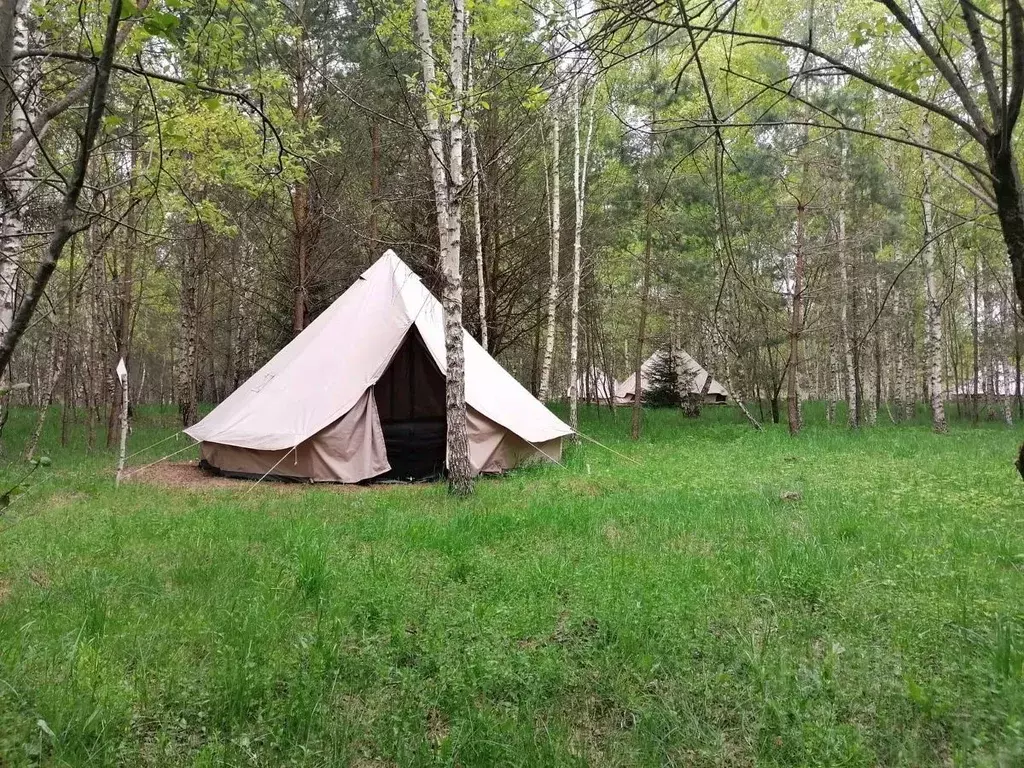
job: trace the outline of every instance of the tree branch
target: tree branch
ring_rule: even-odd
[[[969,0],[959,0],[963,16],[978,63],[986,91],[995,131],[999,131],[1005,118],[1004,107],[999,88],[996,81],[994,69],[975,9]]]
[[[89,163],[104,113],[113,60],[118,43],[118,28],[120,23],[122,0],[112,0],[103,47],[95,66],[95,76],[90,80],[91,90],[84,128],[80,138],[79,150],[70,183],[64,194],[61,210],[45,253],[37,269],[32,282],[7,332],[0,341],[0,370],[6,369],[17,345],[27,328],[40,299],[57,265],[64,247],[77,231],[74,225],[79,198],[85,183]]]
[[[986,134],[989,130],[985,118],[963,80],[948,61],[943,58],[941,54],[924,35],[907,13],[897,4],[896,0],[879,0],[884,5],[913,39],[957,95],[961,103],[979,131]]]

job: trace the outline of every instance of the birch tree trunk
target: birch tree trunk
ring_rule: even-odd
[[[928,370],[929,396],[933,429],[937,432],[943,433],[947,431],[947,423],[944,409],[942,371],[942,327],[941,306],[935,260],[936,254],[931,186],[932,163],[929,151],[922,153],[924,179],[922,194],[924,244],[923,261],[926,294],[925,317],[926,357]],[[930,139],[930,126],[925,121],[923,142],[926,146]]]
[[[2,243],[0,247],[0,335],[7,333],[13,322],[20,257],[25,229],[25,207],[36,183],[35,177],[37,142],[31,128],[39,108],[41,68],[39,58],[19,59],[13,66],[11,114],[11,135],[19,140],[28,137],[23,148],[17,155],[6,182],[8,199],[5,203],[3,214]],[[16,3],[14,23],[14,49],[30,48],[33,42],[29,24],[30,9],[28,0],[20,0]]]
[[[101,50],[95,61],[95,76],[86,81],[91,92],[82,130],[78,138],[77,153],[53,222],[53,230],[6,333],[0,339],[0,370],[6,369],[19,342],[26,331],[67,243],[75,234],[79,200],[85,184],[88,169],[106,105],[108,88],[118,37],[118,30],[121,20],[122,0],[112,0]]]
[[[632,440],[638,440],[641,434],[643,389],[642,380],[643,351],[645,340],[646,324],[650,286],[650,278],[652,254],[652,236],[650,219],[648,214],[647,230],[644,254],[639,317],[634,355],[634,400],[632,410],[631,435]]]
[[[570,352],[569,373],[570,425],[573,430],[578,430],[578,379],[579,313],[581,282],[581,258],[583,221],[585,205],[585,195],[589,157],[594,121],[593,101],[596,87],[592,87],[588,105],[588,125],[585,140],[581,136],[580,116],[582,95],[578,83],[574,93],[573,109],[574,127],[574,214],[573,276],[570,322]],[[574,431],[573,440],[579,440]]]
[[[205,236],[202,223],[197,221],[192,227],[192,235],[183,250],[180,280],[180,301],[179,308],[180,318],[177,359],[178,363],[176,382],[178,408],[183,427],[191,426],[197,419],[197,379],[198,373],[197,356],[199,300],[199,261],[196,250],[201,249]]]
[[[472,203],[475,257],[478,299],[478,310],[481,345],[485,350],[489,349],[487,317],[487,304],[482,231],[481,224],[481,208],[480,201],[481,177],[476,140],[476,125],[471,121],[468,130],[471,182],[470,188]],[[468,90],[472,91],[473,66],[471,58],[469,68],[469,81]]]
[[[446,156],[436,92],[437,79],[427,5],[427,0],[415,0],[415,17],[423,78],[426,119],[424,130],[429,145],[431,170],[441,250],[442,300],[446,355],[447,466],[450,490],[459,496],[472,492],[472,469],[470,464],[466,416],[464,354],[462,319],[462,289],[460,265],[461,231],[461,207],[464,89],[464,46],[467,21],[464,0],[453,0],[450,55],[450,115],[447,119],[448,151]]]
[[[871,296],[873,283],[865,283],[863,287],[865,315],[863,322],[863,331],[859,342],[862,347],[861,358],[864,375],[863,390],[863,396],[864,422],[869,426],[875,426],[877,417],[877,407],[876,352],[874,340],[869,344],[869,335],[873,333],[869,328],[877,310],[876,297]],[[876,266],[868,263],[869,268]],[[866,364],[863,363],[866,358]]]
[[[893,293],[893,314],[895,323],[893,337],[895,344],[895,369],[893,373],[893,407],[890,413],[893,422],[897,423],[905,418],[905,394],[904,361],[906,353],[906,335],[904,330],[903,313],[902,291],[897,289]]]
[[[478,312],[480,343],[486,351],[489,347],[487,320],[487,307],[480,197],[481,183],[481,172],[478,156],[475,121],[471,120],[467,128],[471,171],[470,188],[473,216],[474,245],[477,285]],[[467,93],[472,94],[474,80],[473,45],[470,41],[467,71]]]
[[[15,314],[18,282],[25,229],[25,209],[36,182],[35,178],[37,138],[31,131],[39,107],[41,68],[39,59],[19,60],[12,68],[13,72],[10,127],[12,137],[23,142],[22,148],[15,157],[12,167],[4,178],[2,223],[0,223],[0,338],[6,337],[12,327]],[[29,24],[30,4],[28,0],[17,0],[14,6],[13,29],[13,45],[15,49],[28,48],[33,41]],[[0,435],[7,421],[10,398],[9,393],[0,400]],[[0,371],[0,386],[8,387],[10,370],[5,364]]]
[[[559,118],[557,110],[557,100],[553,94],[551,105],[552,138],[551,151],[551,195],[550,200],[551,220],[550,237],[550,280],[548,294],[544,354],[541,371],[541,379],[538,396],[541,401],[545,402],[549,398],[552,361],[555,339],[555,331],[559,276],[560,216],[560,137]]]
[[[801,420],[798,385],[800,365],[799,349],[801,341],[803,318],[804,229],[804,222],[806,206],[802,198],[798,198],[797,205],[795,260],[793,276],[793,285],[791,323],[789,338],[789,357],[787,390],[788,424],[790,435],[798,435],[802,427]]]
[[[875,330],[874,346],[875,380],[875,403],[876,411],[880,411],[884,407],[888,408],[888,385],[885,365],[883,358],[883,350],[887,348],[888,335],[887,327],[881,318],[882,312],[883,290],[881,273],[876,264],[874,282],[875,312],[878,318]]]
[[[841,394],[838,385],[838,364],[835,344],[830,344],[828,354],[828,370],[827,391],[828,395],[827,408],[827,421],[829,425],[835,424],[837,402]]]
[[[50,376],[48,386],[42,396],[35,426],[29,441],[25,449],[23,456],[27,462],[33,459],[39,443],[54,397],[57,385],[62,376],[66,361],[61,349],[61,341],[56,328],[54,326],[49,355]]]
[[[293,236],[294,279],[292,317],[292,336],[298,336],[307,325],[308,309],[308,280],[310,236],[309,185],[307,178],[302,178],[295,183],[291,191],[291,202],[294,231]],[[295,103],[293,115],[300,130],[305,130],[308,114],[306,72],[306,61],[307,32],[305,27],[304,2],[300,0],[295,7],[300,27],[296,48]]]
[[[856,386],[854,374],[854,363],[850,340],[848,318],[849,287],[847,257],[846,214],[846,167],[847,147],[844,141],[841,152],[841,196],[838,214],[838,249],[839,289],[839,340],[845,387],[845,398],[847,405],[847,425],[854,429],[858,423],[858,416],[856,406]]]

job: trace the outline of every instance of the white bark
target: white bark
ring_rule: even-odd
[[[588,104],[588,122],[586,138],[581,143],[580,116],[582,95],[578,83],[574,95],[574,223],[573,268],[573,279],[570,320],[570,359],[569,370],[570,392],[570,425],[575,431],[578,427],[578,385],[579,312],[581,277],[581,256],[583,223],[589,155],[594,125],[594,98],[597,87],[592,87]]]
[[[930,153],[926,151],[922,153],[924,177],[922,193],[924,244],[923,261],[926,295],[925,315],[926,355],[933,429],[938,432],[945,432],[947,427],[943,398],[942,358],[943,354],[941,306],[935,262],[936,254],[931,186],[932,165]],[[930,138],[930,126],[925,122],[923,143],[927,145]]]
[[[448,143],[446,156],[441,114],[437,101],[437,77],[426,0],[416,0],[414,9],[423,78],[426,119],[424,130],[430,148],[430,161],[440,242],[440,264],[443,281],[442,292],[446,355],[447,466],[451,491],[463,494],[472,491],[466,416],[460,251],[461,247],[461,190],[463,178],[464,43],[467,23],[465,0],[453,0],[450,54],[450,69],[448,73],[450,108],[447,122]]]
[[[551,187],[550,208],[551,212],[550,249],[550,278],[548,294],[545,346],[541,372],[541,379],[538,396],[542,403],[548,399],[550,387],[551,371],[554,346],[559,273],[560,217],[560,132],[557,99],[553,93],[550,105],[552,126],[551,163]]]
[[[126,460],[126,450],[128,430],[129,396],[129,383],[127,371],[125,371],[121,377],[121,402],[120,425],[120,435],[118,467],[116,477],[116,484],[119,485],[123,474]]]
[[[480,205],[481,174],[478,157],[475,126],[471,123],[468,130],[471,178],[471,193],[473,214],[475,257],[478,292],[478,304],[481,346],[488,350],[487,306]],[[470,64],[470,84],[472,81],[472,64]],[[469,89],[473,89],[471,83]]]
[[[39,109],[41,67],[39,58],[32,57],[18,60],[13,67],[11,110],[11,140],[24,143],[5,181],[6,185],[0,249],[0,338],[7,333],[13,323],[21,251],[24,245],[25,219],[25,207],[37,181],[35,177],[37,144],[31,128]],[[29,22],[31,11],[28,0],[20,0],[16,5],[14,25],[14,49],[30,48],[33,42]]]
[[[848,313],[849,292],[846,227],[846,167],[847,148],[844,141],[841,153],[841,195],[838,213],[838,255],[839,277],[839,338],[845,383],[845,397],[847,405],[847,423],[850,428],[857,426],[856,400],[856,388],[853,353],[849,336]]]
[[[894,332],[895,348],[895,366],[893,386],[893,411],[895,415],[894,422],[903,420],[905,416],[905,391],[904,360],[906,353],[906,341],[905,334],[902,328],[905,324],[903,321],[902,290],[895,290],[893,296],[893,314],[897,324]]]

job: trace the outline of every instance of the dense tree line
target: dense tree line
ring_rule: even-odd
[[[658,347],[685,348],[758,416],[800,428],[802,401],[820,398],[852,426],[903,420],[924,402],[941,431],[950,400],[976,418],[1022,417],[1019,298],[1024,286],[1024,223],[1017,183],[1014,132],[1024,80],[1024,35],[1020,5],[926,4],[904,12],[895,0],[750,8],[730,4],[448,4],[408,0],[367,3],[160,0],[70,3],[3,0],[0,9],[2,250],[0,254],[0,322],[8,403],[62,404],[65,429],[84,420],[90,446],[115,440],[120,394],[113,368],[127,359],[134,402],[176,404],[185,425],[197,419],[201,405],[223,399],[332,301],[387,247],[396,250],[499,361],[543,399],[569,398],[573,412],[600,375],[622,379]]]

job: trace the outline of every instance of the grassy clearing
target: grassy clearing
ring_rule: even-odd
[[[1024,756],[1024,489],[1010,462],[1023,433],[997,425],[959,426],[943,438],[922,427],[881,427],[858,434],[814,425],[796,441],[779,428],[755,435],[726,410],[690,422],[674,413],[648,413],[646,437],[636,445],[624,438],[629,415],[590,411],[583,427],[638,466],[590,445],[569,453],[566,470],[547,466],[480,483],[472,500],[455,502],[436,486],[340,493],[319,489],[283,494],[273,488],[172,492],[135,485],[113,490],[110,456],[52,449],[53,468],[0,523],[0,609],[0,765],[653,765],[1021,765]],[[139,448],[171,432],[171,415],[146,412],[132,442]],[[27,432],[29,416],[20,413],[12,430]]]

